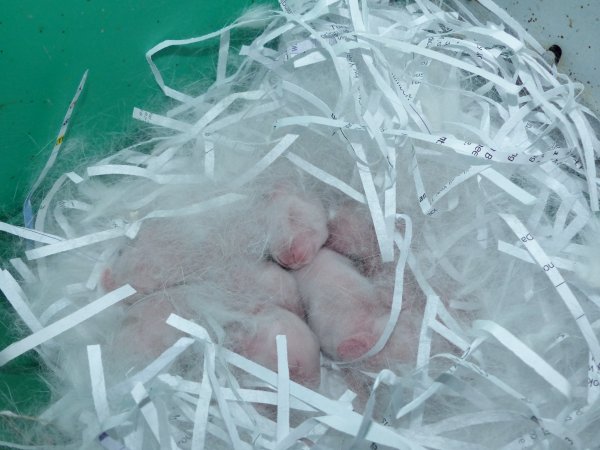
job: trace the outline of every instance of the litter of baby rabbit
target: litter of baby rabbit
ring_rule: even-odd
[[[552,55],[491,0],[479,0],[477,12],[468,1],[280,0],[280,11],[257,6],[227,28],[199,38],[166,41],[150,49],[145,56],[161,90],[175,105],[162,113],[136,108],[132,117],[147,124],[146,136],[108,156],[49,180],[47,175],[64,146],[85,147],[85,139],[70,139],[67,130],[88,74],[78,87],[47,165],[25,201],[25,228],[0,223],[0,229],[28,241],[22,256],[0,273],[0,288],[28,330],[25,336],[0,351],[0,366],[35,350],[47,367],[53,402],[35,418],[4,410],[2,417],[25,424],[6,448],[234,449],[464,449],[593,448],[599,440],[600,394],[600,260],[598,254],[598,118],[577,100],[584,87],[558,72]],[[169,48],[192,46],[210,40],[220,41],[215,82],[202,94],[170,86],[155,61]],[[230,34],[246,29],[261,29],[259,36],[236,49]]]

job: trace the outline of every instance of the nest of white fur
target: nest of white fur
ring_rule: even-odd
[[[596,116],[576,101],[582,87],[557,72],[538,43],[489,0],[479,0],[497,22],[484,22],[461,3],[335,1],[281,2],[282,12],[255,10],[213,36],[157,45],[147,55],[162,91],[182,104],[162,115],[135,109],[134,117],[156,126],[156,135],[88,167],[85,173],[68,172],[57,180],[37,209],[34,229],[2,228],[37,243],[12,263],[17,280],[3,270],[0,286],[32,334],[0,351],[1,365],[34,348],[56,376],[56,401],[35,420],[38,437],[4,445],[31,448],[144,448],[355,448],[458,449],[593,448],[599,440],[600,357],[596,243],[598,200]],[[202,95],[196,98],[166,86],[151,58],[165,47],[191,44],[220,36],[217,81]],[[260,36],[240,50],[241,60],[230,54],[230,31],[255,26],[266,27]]]

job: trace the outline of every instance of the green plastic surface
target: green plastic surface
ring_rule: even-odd
[[[233,22],[254,0],[182,0],[175,2],[164,0],[133,1],[61,0],[3,1],[0,10],[0,175],[0,220],[21,224],[21,208],[25,195],[49,156],[57,136],[64,115],[85,70],[89,69],[88,81],[73,116],[66,140],[73,136],[85,137],[90,143],[88,152],[97,153],[135,126],[131,116],[133,107],[150,108],[162,95],[145,60],[145,52],[163,40],[200,36]],[[43,374],[34,352],[30,352],[0,369],[0,411],[7,409],[30,413],[48,401],[49,393],[42,379]],[[217,57],[218,39],[192,49],[168,51],[158,57],[158,66],[165,70],[166,83],[196,80],[205,87],[213,80]],[[0,350],[15,340],[14,313],[0,294]],[[0,261],[3,268],[9,268],[8,259],[13,256],[15,240],[3,234],[0,238]],[[0,418],[0,433],[10,427],[5,418]],[[275,6],[276,2],[260,1]]]
[[[157,96],[158,90],[145,59],[145,52],[160,41],[197,36],[220,28],[236,19],[243,10],[254,2],[250,0],[185,0],[170,2],[166,0],[136,1],[55,0],[51,1],[23,0],[2,2],[0,9],[0,124],[0,177],[3,183],[0,193],[1,214],[5,217],[18,210],[25,194],[51,150],[67,107],[85,70],[89,69],[89,79],[74,119],[73,128],[85,128],[86,134],[109,140],[111,136],[128,128],[133,107],[147,105],[149,99]],[[211,70],[215,60],[208,58],[207,70]],[[198,73],[199,79],[207,76],[203,73]]]

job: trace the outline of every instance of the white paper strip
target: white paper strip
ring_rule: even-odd
[[[441,62],[480,76],[491,81],[509,94],[516,95],[521,89],[519,86],[515,85],[496,75],[481,69],[479,67],[469,64],[440,52],[434,51],[405,42],[403,42],[367,33],[356,33],[360,39],[369,40],[382,43],[386,47],[408,53],[415,53]]]
[[[30,308],[28,301],[25,294],[16,281],[9,272],[5,270],[0,270],[0,289],[19,316],[32,332],[39,331],[42,327],[40,320],[36,317]]]
[[[23,278],[24,282],[29,284],[37,282],[37,277],[29,268],[24,262],[21,258],[11,258],[10,262],[21,277]]]
[[[247,171],[238,177],[232,182],[232,186],[236,188],[240,187],[249,182],[273,163],[278,158],[295,142],[299,135],[291,134],[286,134],[273,148],[251,168]]]
[[[359,160],[356,164],[357,169],[362,182],[364,192],[372,219],[381,255],[383,262],[393,261],[394,257],[393,245],[393,241],[388,234],[386,223],[370,169],[366,164],[367,159],[361,144],[353,143],[352,148]]]
[[[185,132],[191,130],[191,124],[187,124],[177,120],[154,113],[153,113],[134,107],[132,117],[137,120],[143,121],[143,122],[167,128],[177,131]]]
[[[137,383],[145,384],[154,378],[162,371],[174,361],[194,343],[193,339],[187,337],[183,337],[179,339],[170,347],[163,352],[154,360],[141,370],[123,381],[111,389],[117,395],[124,395],[130,391]]]
[[[161,445],[161,439],[159,431],[159,420],[158,413],[155,406],[150,398],[148,393],[143,384],[137,383],[131,391],[131,395],[140,409],[144,418],[157,442]],[[171,450],[175,450],[178,448],[172,437],[169,440]]]
[[[73,313],[39,330],[25,338],[10,345],[0,352],[0,366],[4,365],[13,359],[76,326],[122,300],[131,296],[136,292],[131,286],[125,285],[103,296]]]
[[[588,320],[586,315],[573,293],[553,262],[546,254],[535,238],[515,216],[507,214],[501,214],[502,218],[511,228],[540,267],[546,274],[569,310],[588,345],[592,354],[596,360],[600,361],[600,343]]]
[[[495,170],[491,168],[489,168],[481,172],[481,175],[495,184],[517,200],[526,205],[531,205],[536,201],[536,197],[530,194],[512,182]]]
[[[52,244],[58,242],[62,240],[62,238],[46,233],[41,232],[37,230],[20,227],[12,225],[2,222],[0,222],[0,231],[4,231],[19,237],[29,240],[46,244]]]
[[[51,244],[24,252],[29,260],[33,260],[79,248],[91,245],[108,240],[117,238],[125,235],[126,230],[122,228],[116,228],[108,230],[102,231],[84,236]]]
[[[288,152],[285,156],[287,159],[307,173],[318,179],[326,184],[331,186],[337,189],[359,203],[365,203],[365,198],[364,194],[360,193],[344,182],[306,161],[292,152]]]
[[[88,362],[90,373],[90,379],[92,390],[92,396],[99,423],[103,425],[110,415],[110,411],[106,394],[106,390],[104,373],[102,359],[101,349],[100,345],[88,345],[87,348]]]
[[[28,193],[23,208],[23,213],[26,227],[32,228],[34,223],[31,200],[35,192],[39,187],[56,161],[59,152],[62,145],[75,107],[86,82],[88,74],[88,70],[86,70],[77,88],[75,95],[70,103],[64,118],[52,151],[44,167]]]
[[[354,435],[360,426],[361,420],[361,415],[347,409],[334,400],[328,398],[294,382],[290,382],[290,394],[302,400],[308,404],[329,415],[319,417],[318,420],[342,432]],[[403,435],[373,422],[365,438],[371,441],[396,448],[401,445],[412,450],[424,450],[423,446],[413,443]],[[223,356],[229,363],[275,386],[277,382],[277,374],[245,358],[226,349],[222,349]]]
[[[473,329],[484,331],[495,337],[499,342],[513,353],[522,361],[529,366],[545,380],[567,398],[571,398],[571,384],[563,375],[559,373],[544,360],[515,336],[507,330],[494,322],[487,320],[476,320],[473,324]]]
[[[289,433],[290,429],[289,386],[290,381],[289,376],[289,370],[287,354],[287,340],[285,335],[277,335],[276,338],[278,377],[277,388],[277,430],[276,434],[277,438],[277,442],[282,442]]]
[[[205,448],[205,442],[209,411],[209,407],[212,396],[212,388],[210,384],[208,373],[214,366],[214,360],[215,356],[214,347],[205,347],[204,362],[202,380],[198,395],[199,395],[194,417],[194,425],[192,433],[192,437],[191,450],[201,450]]]
[[[184,174],[180,173],[174,174],[160,174],[154,173],[150,170],[145,168],[127,165],[104,165],[100,166],[94,166],[88,167],[87,172],[89,177],[105,175],[126,175],[144,178],[146,178],[158,184],[200,184],[202,181],[200,177],[196,174]]]

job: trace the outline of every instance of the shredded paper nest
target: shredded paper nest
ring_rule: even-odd
[[[86,76],[69,109],[50,160],[25,202],[25,228],[2,224],[2,229],[28,241],[23,254],[1,272],[0,288],[28,330],[25,337],[0,351],[0,366],[34,349],[47,366],[53,402],[4,446],[13,448],[178,449],[361,449],[593,449],[600,443],[600,281],[596,116],[577,101],[583,87],[558,72],[553,57],[515,21],[489,0],[473,1],[280,1],[281,10],[253,9],[230,26],[204,37],[159,43],[146,56],[160,89],[178,105],[159,114],[136,108],[133,117],[149,124],[147,137],[107,157],[49,181],[47,175],[63,144],[85,148],[85,139],[63,139]],[[215,82],[201,96],[180,91],[166,84],[154,61],[157,54],[170,47],[194,45],[209,40],[220,42]],[[259,37],[234,50],[230,36],[241,29],[263,30]],[[19,421],[18,412],[3,411],[3,417]]]

